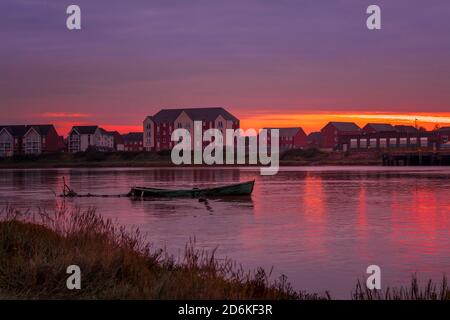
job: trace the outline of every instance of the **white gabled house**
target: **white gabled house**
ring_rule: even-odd
[[[13,125],[9,126],[0,126],[0,157],[9,157],[15,154],[39,154],[56,152],[60,150],[59,141],[59,137],[57,132],[53,125]]]
[[[74,126],[69,133],[68,138],[68,151],[72,153],[80,152],[84,152],[90,147],[94,147],[101,151],[112,151],[114,148],[114,136],[110,133],[103,129],[97,126]]]
[[[9,157],[13,156],[14,152],[14,137],[12,133],[6,128],[2,128],[0,131],[0,158]]]

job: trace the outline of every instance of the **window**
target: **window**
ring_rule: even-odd
[[[390,138],[389,141],[389,146],[395,148],[397,147],[397,138]]]
[[[41,148],[40,137],[37,135],[30,134],[25,140],[25,153],[28,154],[38,154],[41,152]]]
[[[387,139],[385,138],[381,138],[380,141],[380,148],[386,148],[387,146]]]
[[[411,137],[410,140],[410,146],[414,147],[417,146],[417,138],[415,137]]]
[[[218,123],[218,128],[223,128],[223,123],[224,122],[220,121]]]
[[[420,146],[423,147],[427,147],[428,145],[428,138],[426,137],[421,137],[420,140]]]
[[[398,139],[400,140],[400,147],[406,147],[407,145],[407,138],[402,138]]]
[[[354,149],[358,148],[358,143],[357,139],[351,139],[350,142],[350,148]]]
[[[376,138],[372,138],[371,140],[370,138],[370,148],[377,148],[377,140]]]
[[[69,152],[75,153],[76,152],[80,151],[80,139],[79,135],[75,134],[72,134],[69,139]]]
[[[10,142],[0,141],[0,157],[5,157],[10,155],[12,150],[12,147]]]
[[[182,128],[182,123],[177,123],[177,128]]]
[[[360,148],[367,148],[367,139],[360,139]]]

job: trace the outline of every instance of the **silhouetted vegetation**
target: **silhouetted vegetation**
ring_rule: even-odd
[[[211,254],[195,249],[193,242],[186,246],[183,259],[177,261],[162,250],[152,248],[138,230],[129,232],[96,214],[94,210],[69,212],[62,210],[52,214],[41,213],[32,217],[8,208],[3,214],[0,223],[0,298],[23,298],[56,299],[67,298],[100,299],[314,299],[325,298],[315,294],[311,295],[294,291],[283,276],[279,281],[269,282],[269,275],[261,268],[252,273],[247,272],[230,260],[217,260],[213,251]],[[67,277],[66,268],[74,263],[82,269],[82,290],[67,290],[66,283]]]
[[[214,252],[210,253],[195,249],[194,241],[186,245],[184,258],[176,260],[164,250],[153,248],[138,230],[128,231],[103,218],[93,210],[69,212],[63,209],[57,210],[53,213],[40,212],[34,215],[7,208],[0,213],[0,298],[39,299],[237,299],[331,299],[330,295],[326,293],[322,295],[295,291],[283,276],[277,281],[269,281],[269,274],[264,269],[260,268],[253,272],[246,272],[237,264],[229,259],[221,260],[217,259]],[[435,284],[431,281],[421,289],[415,276],[409,288],[388,288],[383,291],[369,290],[359,281],[351,298],[359,300],[391,299],[450,300],[450,292],[445,276],[440,284]],[[74,263],[82,269],[82,289],[71,291],[66,288],[67,275],[66,268]]]

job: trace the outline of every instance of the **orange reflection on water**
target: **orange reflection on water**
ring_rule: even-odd
[[[358,222],[359,230],[366,230],[368,224],[367,211],[367,203],[366,188],[364,184],[361,184],[359,188],[359,192],[358,197],[359,195],[358,204]]]
[[[303,198],[302,198],[304,210],[304,222],[311,227],[307,229],[308,233],[305,237],[309,243],[311,248],[317,252],[321,252],[325,255],[326,249],[325,242],[326,224],[327,220],[325,199],[324,190],[324,185],[322,179],[322,177],[311,172],[308,172],[305,177],[304,182]]]
[[[412,209],[413,216],[414,222],[423,233],[423,237],[417,237],[415,241],[420,241],[422,246],[424,246],[433,253],[436,245],[436,229],[438,228],[437,221],[437,200],[435,195],[433,191],[427,188],[418,187],[412,195],[413,204]]]

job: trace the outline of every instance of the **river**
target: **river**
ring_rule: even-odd
[[[217,249],[217,257],[228,257],[242,264],[246,270],[261,266],[267,269],[273,268],[273,277],[285,274],[295,289],[322,293],[327,289],[333,297],[348,298],[357,280],[366,276],[366,267],[374,264],[381,267],[382,286],[395,286],[408,284],[413,273],[423,280],[432,279],[439,281],[444,273],[450,275],[450,168],[432,167],[385,168],[381,167],[283,167],[276,176],[260,176],[257,168],[173,168],[0,170],[0,205],[35,211],[39,209],[51,210],[63,200],[53,195],[62,191],[62,177],[78,193],[122,194],[128,192],[131,186],[182,187],[214,185],[256,179],[255,189],[251,199],[210,200],[206,203],[193,199],[165,199],[146,201],[132,201],[126,198],[79,198],[65,200],[68,207],[95,207],[99,213],[129,227],[135,226],[148,235],[148,239],[157,247],[163,247],[176,256],[181,254],[187,242],[195,237],[197,248],[209,250]]]

